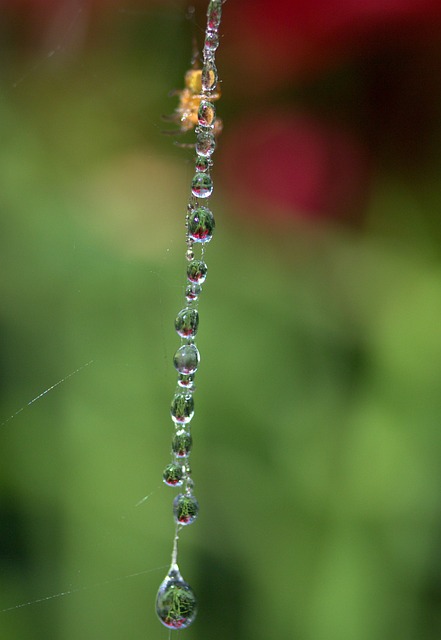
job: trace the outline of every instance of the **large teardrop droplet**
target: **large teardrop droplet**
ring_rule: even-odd
[[[214,217],[211,211],[207,207],[201,206],[193,210],[189,218],[188,225],[188,232],[191,239],[195,242],[208,242],[211,240],[215,225]]]
[[[163,625],[170,629],[184,629],[191,625],[195,619],[197,614],[197,602],[194,593],[189,584],[184,581],[180,573],[177,565],[173,565],[159,588],[156,600],[156,612]]]
[[[174,396],[172,401],[171,408],[171,416],[173,421],[178,424],[186,424],[190,422],[194,414],[194,401],[193,396],[189,393],[179,393]]]
[[[175,321],[175,327],[177,332],[180,337],[185,338],[193,338],[196,334],[198,329],[199,321],[199,315],[197,309],[187,308],[180,311]],[[189,268],[192,266],[194,261],[190,263]]]
[[[176,522],[182,525],[188,525],[194,522],[198,515],[199,511],[199,503],[193,495],[183,494],[179,494],[175,499],[173,503],[173,511]]]
[[[200,354],[195,344],[187,344],[180,347],[175,353],[173,362],[176,369],[179,373],[190,375],[196,372],[200,361]]]

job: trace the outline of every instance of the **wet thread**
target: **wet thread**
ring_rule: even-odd
[[[173,362],[178,374],[177,386],[171,405],[171,417],[176,429],[172,442],[172,459],[163,472],[163,481],[169,486],[182,488],[182,492],[175,497],[173,504],[173,514],[176,526],[170,570],[159,588],[156,600],[156,611],[161,623],[171,630],[185,629],[192,624],[197,614],[197,600],[191,587],[181,576],[178,565],[178,542],[181,529],[194,522],[198,515],[199,505],[193,491],[194,487],[189,460],[192,444],[190,424],[194,414],[194,376],[199,366],[200,356],[195,340],[199,324],[198,302],[208,270],[205,260],[205,245],[211,240],[215,226],[214,214],[206,205],[213,191],[213,183],[210,173],[213,163],[212,158],[216,145],[216,137],[220,132],[222,126],[213,103],[220,97],[215,59],[215,53],[219,44],[219,30],[223,0],[210,0],[207,13],[202,69],[194,68],[187,72],[185,80],[186,88],[180,92],[180,103],[175,116],[170,119],[180,123],[182,133],[195,126],[196,137],[195,150],[195,173],[191,183],[191,193],[187,207],[186,232],[187,285],[185,290],[186,306],[179,312],[175,321],[175,329],[181,339],[181,345],[175,353]],[[195,254],[195,245],[200,246],[199,258]]]

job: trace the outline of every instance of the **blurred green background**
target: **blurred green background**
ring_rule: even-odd
[[[192,465],[201,512],[197,523],[181,533],[180,570],[199,596],[200,612],[193,628],[173,635],[196,640],[292,638],[299,640],[433,640],[441,635],[441,443],[439,434],[441,359],[441,180],[439,45],[403,52],[385,37],[379,52],[372,44],[311,75],[294,73],[273,87],[262,69],[247,84],[226,21],[218,57],[224,95],[218,109],[225,123],[214,167],[216,234],[206,253],[210,271],[200,305],[198,344],[202,358],[197,384]],[[169,637],[154,613],[155,593],[168,568],[174,529],[170,511],[174,492],[161,484],[161,472],[168,461],[172,430],[168,409],[176,380],[171,358],[178,345],[172,321],[182,305],[185,268],[184,221],[193,155],[162,134],[161,114],[172,112],[177,102],[167,93],[181,86],[190,61],[193,32],[200,38],[204,23],[203,2],[189,21],[183,3],[111,3],[106,7],[73,4],[61,14],[41,3],[31,15],[29,3],[11,3],[2,20],[0,54],[1,375],[0,558],[0,632],[8,640],[110,640]],[[365,151],[367,171],[358,204],[341,216],[326,210],[267,204],[255,180],[256,200],[243,189],[240,163],[246,158],[247,118],[257,117],[264,133],[275,108],[288,115],[298,110],[327,123],[333,110]],[[418,132],[418,114],[411,113],[400,136],[386,128],[372,143],[373,110],[379,103],[364,83],[377,69],[399,78],[397,98],[376,115],[393,124],[395,108],[404,113],[402,88],[415,87],[415,104],[428,104],[433,118]],[[424,147],[418,152],[402,143],[409,131]],[[65,381],[27,407],[31,400],[65,377]]]

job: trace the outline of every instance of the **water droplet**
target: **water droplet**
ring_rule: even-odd
[[[187,272],[187,276],[189,281],[196,284],[202,284],[206,279],[208,269],[206,263],[200,260],[194,260],[188,265]]]
[[[213,188],[213,184],[211,178],[208,174],[204,173],[196,173],[192,181],[191,189],[194,196],[198,198],[208,198],[212,194]]]
[[[173,510],[175,519],[179,524],[186,525],[193,523],[197,517],[199,512],[199,506],[198,502],[194,496],[185,494],[179,494],[175,499],[173,503]]]
[[[198,172],[204,172],[208,171],[211,167],[211,162],[207,157],[201,156],[197,156],[196,159],[195,166],[195,170]]]
[[[176,369],[179,373],[188,375],[196,372],[200,361],[200,354],[195,344],[187,344],[180,347],[175,353],[173,362]]]
[[[186,457],[190,452],[192,445],[192,438],[191,434],[184,430],[178,430],[175,435],[172,442],[172,450],[174,454],[178,457]]]
[[[193,260],[195,255],[193,250],[192,249],[188,249],[186,252],[186,259],[189,261]]]
[[[198,328],[199,320],[199,315],[197,309],[187,308],[180,311],[175,321],[175,327],[177,332],[180,337],[185,338],[191,338],[195,336],[197,332]],[[199,261],[194,261],[189,264],[188,271],[194,263],[194,262],[199,263]]]
[[[172,419],[175,423],[182,424],[186,424],[190,422],[194,414],[194,401],[193,396],[189,393],[179,393],[174,396],[172,401],[171,408],[171,415]]]
[[[207,207],[201,206],[193,210],[188,222],[188,232],[192,240],[196,242],[208,242],[211,240],[215,224],[214,218],[212,212]]]
[[[197,154],[204,157],[210,157],[213,153],[215,149],[216,145],[215,137],[212,133],[208,131],[209,132],[200,132],[197,136],[195,149]]]
[[[195,619],[197,614],[197,602],[194,593],[189,584],[184,581],[176,564],[171,569],[159,588],[156,601],[156,611],[161,623],[170,629],[184,629],[191,625]]]
[[[210,53],[215,52],[219,45],[219,40],[218,35],[216,31],[208,31],[206,35],[204,46],[208,53]]]
[[[198,284],[192,283],[186,287],[185,295],[187,300],[190,302],[197,300],[199,296],[202,291],[202,287]]]
[[[194,482],[190,476],[189,474],[191,473],[189,466],[187,464],[187,474],[185,480],[185,487],[187,495],[194,489]]]
[[[211,30],[217,30],[220,25],[221,20],[222,4],[222,0],[210,0],[207,11],[207,28]]]
[[[207,60],[203,67],[201,80],[202,84],[202,91],[209,93],[215,89],[218,81],[218,74],[216,66],[213,60]]]
[[[199,107],[198,112],[198,122],[200,126],[206,127],[210,127],[213,123],[215,119],[216,112],[215,107],[210,101],[202,100]]]
[[[195,388],[194,380],[192,375],[180,374],[178,378],[178,385],[183,388],[193,391],[195,391],[196,387]]]
[[[182,466],[175,463],[169,463],[165,468],[163,474],[163,480],[167,485],[172,486],[178,486],[182,485],[183,479],[183,473]]]

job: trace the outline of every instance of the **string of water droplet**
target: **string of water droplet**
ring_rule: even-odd
[[[172,459],[165,469],[162,477],[167,485],[183,487],[180,493],[176,496],[173,503],[173,512],[176,528],[170,570],[159,588],[156,601],[156,612],[161,622],[169,629],[182,629],[191,625],[197,615],[197,601],[191,586],[182,578],[178,565],[178,541],[181,528],[195,522],[199,511],[199,504],[193,492],[194,488],[189,461],[192,444],[190,424],[194,414],[194,376],[199,366],[200,356],[195,341],[199,323],[198,302],[207,274],[207,266],[205,262],[205,244],[211,240],[215,225],[213,214],[206,205],[213,191],[213,184],[210,172],[213,164],[212,157],[216,144],[215,134],[220,130],[220,122],[216,117],[214,102],[219,96],[217,71],[215,61],[215,53],[219,43],[219,30],[223,0],[210,0],[207,11],[207,23],[204,42],[200,100],[197,113],[195,174],[191,184],[191,194],[187,208],[186,223],[187,264],[186,306],[178,313],[175,323],[176,330],[181,339],[181,345],[176,352],[173,361],[178,374],[177,386],[171,405],[171,416],[175,429],[172,445]],[[200,246],[200,257],[195,256],[195,245]]]

